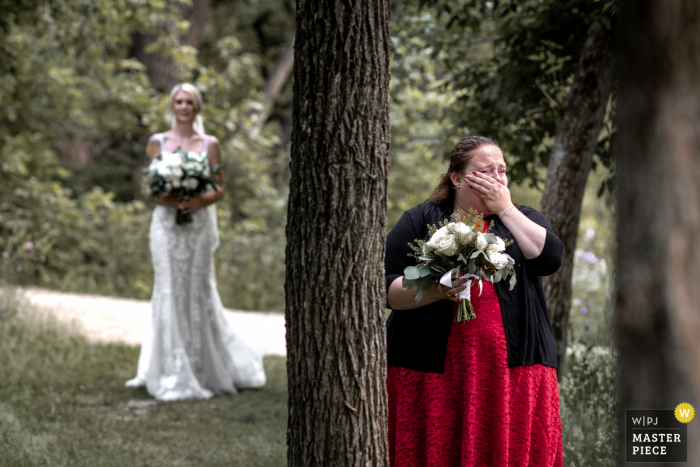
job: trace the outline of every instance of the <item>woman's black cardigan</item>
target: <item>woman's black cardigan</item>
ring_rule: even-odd
[[[502,311],[507,345],[508,363],[511,367],[538,364],[556,367],[557,357],[556,343],[548,316],[541,278],[557,271],[562,263],[563,244],[553,232],[549,223],[541,213],[527,206],[518,206],[518,210],[534,222],[546,229],[546,240],[542,253],[536,258],[528,260],[524,258],[516,243],[511,244],[505,251],[515,260],[516,284],[512,291],[508,291],[508,280],[503,280],[494,284]],[[442,300],[411,310],[393,310],[387,322],[388,365],[435,373],[443,373],[449,333],[453,318],[454,301]],[[408,244],[417,239],[429,240],[427,224],[435,225],[451,216],[453,210],[452,206],[443,206],[432,203],[423,203],[405,212],[387,236],[385,263],[385,272],[387,291],[394,280],[402,275],[405,267],[416,264],[416,260],[408,255],[412,251]],[[505,239],[513,239],[511,233],[496,215],[485,218],[494,221],[493,234]]]

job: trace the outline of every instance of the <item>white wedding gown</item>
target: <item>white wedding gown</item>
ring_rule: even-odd
[[[192,212],[193,223],[176,225],[176,208],[159,204],[154,210],[150,231],[150,247],[155,273],[155,281],[151,304],[151,319],[141,348],[137,376],[125,384],[130,387],[145,386],[149,394],[159,400],[167,401],[196,398],[208,398],[220,393],[236,393],[237,389],[262,387],[266,382],[261,353],[249,345],[232,328],[228,321],[218,293],[213,262],[213,254],[218,245],[215,205]]]

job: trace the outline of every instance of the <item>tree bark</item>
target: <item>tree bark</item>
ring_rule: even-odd
[[[558,125],[542,199],[542,212],[550,222],[554,231],[564,244],[564,255],[561,267],[556,273],[545,278],[544,286],[550,318],[557,343],[557,372],[559,379],[563,375],[566,355],[568,322],[572,287],[571,285],[575,247],[578,233],[582,200],[598,137],[603,125],[605,112],[612,87],[612,31],[598,20],[592,27],[585,42],[566,106]]]
[[[177,71],[171,58],[145,52],[146,47],[156,39],[153,35],[138,33],[134,35],[131,55],[137,59],[146,66],[146,70],[152,85],[164,91],[168,91],[178,83]],[[196,48],[199,44],[200,37],[205,25],[209,7],[209,0],[192,0],[190,7],[183,7],[183,18],[190,22],[190,26],[184,36],[180,38],[180,45],[188,45]]]
[[[335,0],[298,0],[296,23],[292,150],[286,257],[286,299],[288,394],[288,466],[388,466],[385,333],[384,320],[385,299],[384,267],[387,174],[390,157],[389,114],[388,102],[390,38],[388,26],[390,15],[388,0],[362,0],[352,3]]]
[[[620,4],[620,38],[616,52],[620,86],[618,113],[619,130],[616,160],[618,177],[618,241],[616,314],[621,382],[621,416],[625,409],[674,409],[680,402],[689,402],[697,412],[700,398],[700,289],[697,282],[700,277],[700,85],[700,4],[694,0],[622,0]],[[688,461],[692,464],[700,461],[700,446],[697,442],[698,424],[694,419],[688,426]],[[619,431],[624,436],[624,424]]]

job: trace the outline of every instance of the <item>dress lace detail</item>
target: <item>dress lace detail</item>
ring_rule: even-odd
[[[389,398],[389,442],[392,467],[417,466],[475,466],[546,467],[563,465],[562,439],[556,369],[542,365],[507,367],[507,345],[499,301],[493,284],[484,280],[480,297],[478,284],[472,285],[471,293],[476,319],[461,323],[453,323],[450,331],[444,374],[429,373],[392,366],[388,368],[387,383]]]
[[[225,311],[218,294],[212,255],[219,244],[215,221],[216,211],[214,205],[192,212],[193,223],[178,226],[175,221],[176,208],[160,204],[154,210],[150,231],[150,247],[155,274],[155,281],[151,304],[151,319],[142,345],[136,378],[126,382],[127,386],[146,386],[149,393],[158,400],[173,400],[193,398],[208,398],[220,393],[236,393],[237,389],[262,387],[266,382],[261,353],[254,349],[233,330],[225,315]]]

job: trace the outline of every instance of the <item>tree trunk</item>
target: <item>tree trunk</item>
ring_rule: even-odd
[[[592,27],[583,48],[578,68],[569,94],[567,107],[563,111],[557,130],[542,199],[542,212],[550,222],[554,231],[564,244],[564,256],[560,270],[543,281],[550,316],[557,344],[557,372],[559,379],[563,375],[565,363],[574,253],[578,232],[582,200],[598,137],[602,128],[606,108],[612,88],[612,32],[598,20]]]
[[[276,100],[279,94],[287,81],[293,67],[294,51],[294,38],[292,38],[278,60],[272,73],[268,79],[263,90],[265,97],[264,107],[255,123],[254,128],[259,129],[262,127],[268,118]]]
[[[167,92],[178,83],[177,70],[171,58],[145,52],[146,47],[156,39],[153,35],[137,33],[133,38],[132,55],[146,66],[147,73],[153,86]],[[190,7],[183,7],[183,18],[190,22],[190,26],[184,36],[180,38],[180,44],[197,47],[204,28],[209,7],[209,0],[192,0]]]
[[[694,0],[622,0],[620,4],[621,34],[616,54],[620,84],[618,115],[619,127],[617,156],[618,190],[617,328],[621,379],[621,410],[628,409],[674,409],[680,402],[689,402],[697,410],[700,397],[700,291],[700,124],[700,4]],[[688,459],[691,464],[700,462],[700,446],[697,442],[698,422],[694,420],[688,425]],[[619,433],[625,433],[623,424]]]
[[[337,0],[297,1],[292,152],[286,252],[286,300],[288,392],[288,466],[388,466],[385,333],[384,318],[385,301],[384,268],[387,175],[390,156],[389,113],[388,102],[390,37],[388,23],[390,17],[389,0],[361,0],[352,4]]]

